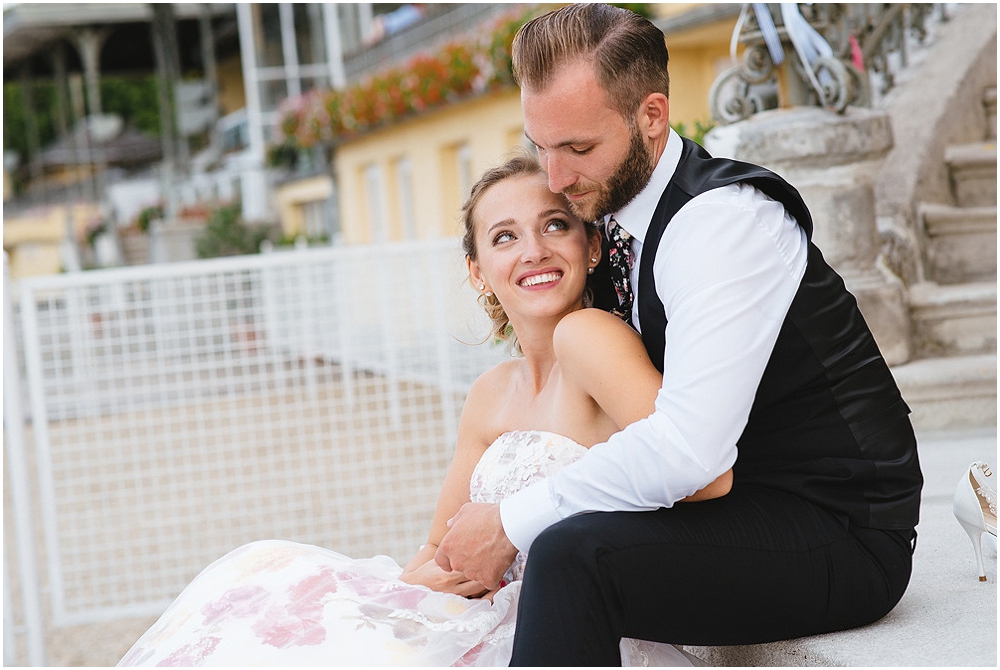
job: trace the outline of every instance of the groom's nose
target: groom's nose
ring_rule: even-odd
[[[561,158],[550,153],[547,158],[545,169],[548,177],[549,185],[550,190],[554,193],[560,193],[565,189],[575,183],[577,176],[568,169],[565,163]]]

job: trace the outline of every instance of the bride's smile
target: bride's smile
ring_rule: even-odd
[[[523,287],[528,288],[537,287],[543,284],[542,288],[547,288],[552,284],[560,280],[563,275],[561,271],[543,271],[536,273],[530,273],[524,278],[519,280],[518,284]]]

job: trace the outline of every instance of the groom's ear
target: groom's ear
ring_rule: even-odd
[[[649,139],[656,140],[668,132],[669,124],[669,102],[665,95],[655,92],[646,96],[640,105],[638,112],[638,119],[639,127],[643,135]]]

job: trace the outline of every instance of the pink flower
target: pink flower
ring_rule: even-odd
[[[229,590],[218,600],[210,602],[203,607],[202,612],[205,616],[204,625],[212,625],[226,618],[245,618],[256,614],[267,598],[267,591],[261,586],[241,586]]]
[[[283,608],[274,604],[268,608],[263,617],[253,624],[252,630],[264,643],[279,648],[291,646],[309,646],[319,644],[326,640],[326,631],[322,623],[324,602],[328,595],[337,591],[337,580],[335,571],[331,568],[325,568],[307,577],[287,589],[289,604]]]
[[[221,639],[217,637],[205,637],[196,642],[185,645],[174,652],[168,657],[157,663],[157,667],[188,667],[201,665],[205,658],[212,654],[219,643]]]

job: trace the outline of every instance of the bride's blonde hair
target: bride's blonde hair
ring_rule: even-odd
[[[504,163],[486,171],[472,187],[469,198],[462,207],[464,230],[462,245],[468,259],[472,261],[478,261],[478,252],[475,241],[475,222],[476,208],[487,190],[501,182],[515,177],[545,174],[537,159],[524,148],[516,148]],[[494,294],[486,294],[480,293],[478,300],[492,322],[491,334],[494,339],[508,342],[514,352],[519,352],[517,341],[505,310]],[[585,222],[588,235],[597,235],[597,228],[593,223]],[[590,293],[589,280],[584,303],[591,302],[587,297]]]

